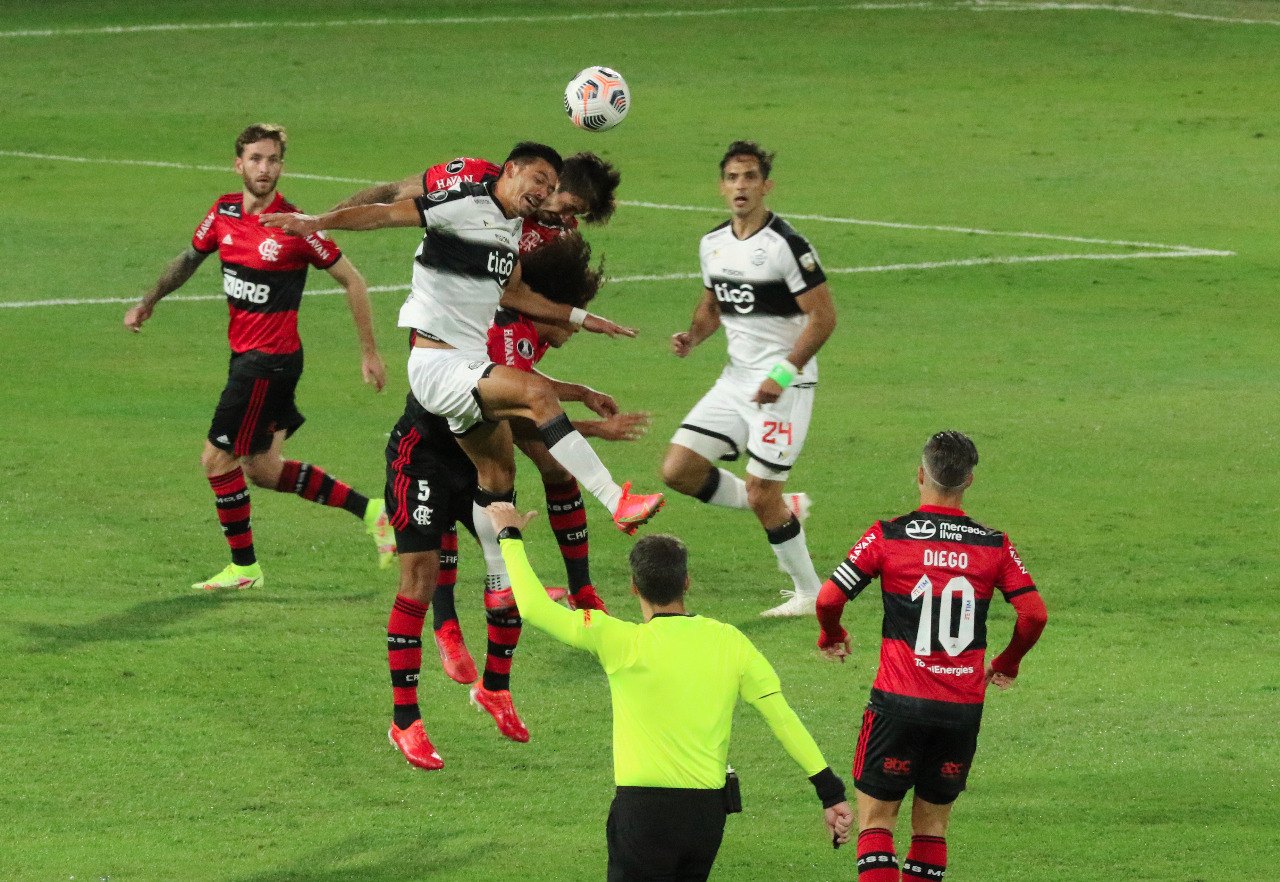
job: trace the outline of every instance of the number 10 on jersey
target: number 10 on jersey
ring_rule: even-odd
[[[948,581],[939,598],[939,620],[937,626],[937,641],[951,657],[957,656],[972,642],[974,634],[975,592],[971,583],[963,576],[955,576]],[[914,648],[915,655],[927,655],[931,653],[934,637],[933,614],[933,587],[928,575],[922,575],[912,590],[911,601],[922,600],[922,606]],[[956,633],[952,635],[954,599],[959,595],[961,602],[961,612]]]

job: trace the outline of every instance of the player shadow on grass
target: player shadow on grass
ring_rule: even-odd
[[[26,623],[21,626],[33,643],[25,650],[30,654],[60,653],[71,644],[83,645],[99,642],[132,641],[151,641],[170,638],[178,634],[172,628],[229,603],[260,605],[293,606],[329,605],[338,602],[366,602],[370,596],[366,593],[338,595],[331,594],[282,597],[250,592],[193,592],[139,603],[120,611],[107,614],[87,622],[61,623]]]

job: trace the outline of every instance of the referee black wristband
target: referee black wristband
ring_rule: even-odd
[[[809,778],[824,808],[829,808],[847,800],[844,782],[829,767],[827,767]]]
[[[514,526],[506,526],[498,533],[497,538],[499,541],[509,539],[522,540],[522,534],[519,528]]]

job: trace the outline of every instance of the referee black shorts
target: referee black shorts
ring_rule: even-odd
[[[637,882],[643,880],[704,880],[708,878],[722,840],[726,816],[724,791],[720,789],[695,789],[619,786],[607,820],[608,882]]]

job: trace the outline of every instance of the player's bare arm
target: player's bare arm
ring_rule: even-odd
[[[333,207],[330,211],[335,211],[346,208],[381,203],[392,203],[424,195],[422,175],[411,175],[403,180],[378,184],[358,191]]]
[[[138,304],[128,310],[124,318],[124,325],[135,333],[140,332],[143,323],[151,317],[155,305],[158,301],[179,288],[188,281],[208,255],[189,247],[167,264],[156,283]]]
[[[795,342],[786,360],[798,374],[833,333],[836,326],[836,314],[833,300],[827,283],[823,282],[796,298],[797,305],[808,318],[808,323]],[[762,382],[752,401],[758,404],[768,404],[778,401],[785,387],[772,376]]]
[[[261,219],[263,226],[279,228],[292,235],[305,236],[324,230],[337,229],[359,231],[396,227],[420,227],[420,215],[414,200],[408,199],[394,202],[350,207],[314,216],[298,213],[278,213],[263,215]]]
[[[589,332],[604,334],[611,337],[625,336],[633,339],[637,334],[636,329],[622,326],[606,318],[589,313],[582,309],[552,302],[535,291],[523,282],[519,263],[505,286],[499,306],[525,314],[531,318],[560,323],[572,323]]]
[[[688,331],[680,332],[672,335],[671,342],[672,352],[678,357],[686,357],[692,349],[711,336],[720,326],[720,318],[714,294],[710,289],[704,289],[704,294],[694,311]]]
[[[362,275],[345,255],[326,271],[345,289],[347,302],[355,325],[361,350],[361,369],[364,382],[374,387],[380,393],[386,385],[386,370],[377,348],[373,327],[372,310],[367,285]]]

